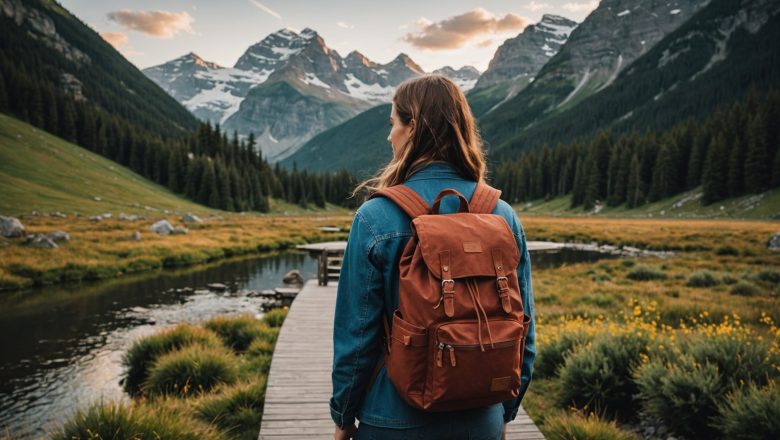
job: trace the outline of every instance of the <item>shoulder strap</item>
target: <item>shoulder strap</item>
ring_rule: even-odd
[[[389,198],[394,202],[412,219],[430,213],[430,206],[412,189],[402,184],[380,190],[372,194],[368,199],[381,196]]]
[[[491,187],[483,182],[478,182],[473,194],[469,203],[469,208],[471,213],[485,213],[489,214],[493,212],[501,195],[501,191]]]

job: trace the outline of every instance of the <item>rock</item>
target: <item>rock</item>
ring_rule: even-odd
[[[173,235],[184,235],[188,234],[188,228],[179,226],[178,227],[174,227],[172,231],[170,233]]]
[[[776,251],[780,250],[780,232],[779,232],[772,235],[767,242],[767,248],[772,251]]]
[[[141,233],[138,231],[134,231],[128,238],[129,240],[136,241],[140,241],[141,239]]]
[[[189,223],[203,223],[203,220],[194,214],[188,213],[182,217],[182,222]]]
[[[25,229],[21,222],[17,218],[11,217],[0,216],[0,235],[9,238],[20,237],[25,235]]]
[[[174,229],[172,225],[166,220],[159,220],[153,224],[150,228],[151,231],[162,235],[166,235],[172,233]]]
[[[119,220],[126,221],[138,221],[143,219],[143,217],[136,214],[129,215],[124,213],[120,213],[118,217]]]
[[[304,279],[302,275],[299,270],[292,270],[285,274],[282,281],[286,284],[304,284]]]
[[[27,237],[26,242],[29,246],[43,248],[49,248],[53,249],[59,246],[45,234],[34,234]]]
[[[61,231],[56,231],[48,234],[47,233],[47,238],[55,242],[68,241],[70,240],[69,234],[67,232]]]
[[[261,294],[255,291],[247,291],[245,295],[246,297],[253,298],[260,297],[261,295]]]
[[[216,291],[220,291],[220,292],[228,290],[228,286],[224,284],[220,283],[209,283],[211,284],[207,284],[207,287],[212,290]]]
[[[67,218],[67,215],[59,211],[56,211],[50,214],[52,215],[50,216],[62,218]]]
[[[104,213],[89,217],[89,220],[95,222],[102,221],[100,220],[112,218],[112,213],[108,212]]]
[[[101,201],[102,199],[101,197],[95,196],[94,199],[96,201]]]

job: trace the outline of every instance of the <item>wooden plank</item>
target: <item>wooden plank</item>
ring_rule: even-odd
[[[270,369],[262,424],[258,439],[332,439],[334,425],[330,417],[329,400],[331,393],[331,374],[333,346],[332,333],[336,294],[336,284],[320,287],[315,279],[306,283],[295,299],[281,329]],[[513,440],[544,440],[543,435],[521,407],[516,420],[509,424],[507,438]]]

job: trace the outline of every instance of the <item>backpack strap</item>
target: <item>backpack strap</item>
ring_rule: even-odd
[[[493,212],[501,195],[501,191],[491,187],[483,182],[478,182],[473,194],[469,203],[470,213],[485,213],[489,214]]]
[[[431,209],[427,202],[412,189],[402,184],[383,189],[372,194],[368,199],[381,196],[389,198],[394,202],[412,219],[422,215],[429,214]]]

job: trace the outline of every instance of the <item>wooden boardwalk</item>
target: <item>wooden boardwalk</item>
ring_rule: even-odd
[[[336,291],[335,283],[325,287],[318,286],[316,280],[310,280],[304,287],[294,301],[282,327],[273,357],[266,393],[262,424],[259,439],[332,439],[335,424],[331,420],[328,402],[331,395],[331,375],[333,344],[332,338]],[[545,439],[522,408],[517,417],[509,426],[507,439],[528,440]]]

